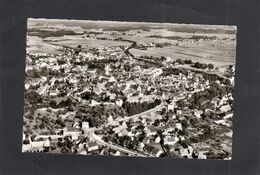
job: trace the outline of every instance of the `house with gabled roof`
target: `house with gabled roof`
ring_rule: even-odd
[[[88,142],[87,145],[87,149],[89,152],[98,150],[99,148],[98,144],[94,141],[90,142]]]
[[[176,136],[166,136],[164,139],[164,144],[171,145],[172,145],[176,144],[179,140],[180,139]]]
[[[154,156],[158,157],[164,152],[162,150],[154,146],[147,144],[146,143],[143,149],[145,151],[152,155],[156,155]]]
[[[151,125],[149,125],[145,127],[144,130],[147,136],[154,136],[157,132],[156,128],[154,127],[156,126]]]

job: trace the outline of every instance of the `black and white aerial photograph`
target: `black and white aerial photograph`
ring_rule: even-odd
[[[151,157],[165,157],[195,159],[215,159],[228,160],[232,159],[232,147],[234,100],[234,86],[236,51],[236,26],[162,23],[142,22],[106,21],[29,18],[27,24],[24,101],[22,152],[61,154],[113,156]]]

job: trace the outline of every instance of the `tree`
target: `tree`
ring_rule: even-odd
[[[45,124],[43,123],[42,122],[39,126],[40,129],[44,129],[45,128]]]
[[[57,61],[58,65],[62,65],[66,63],[66,60],[64,59],[58,59]]]
[[[35,130],[38,130],[39,128],[39,126],[37,124],[33,126],[34,131]]]
[[[203,63],[202,65],[202,69],[206,69],[207,68],[207,64]]]
[[[159,126],[160,122],[159,118],[158,120],[157,118],[154,122],[154,126]]]
[[[106,136],[104,136],[103,139],[105,142],[108,142],[112,139],[108,137],[110,136],[110,135]]]
[[[41,96],[41,94],[40,96],[37,92],[33,91],[29,91],[25,93],[25,98],[30,104],[35,105],[38,103],[41,103],[43,100]]]
[[[32,76],[31,74],[32,78],[40,78],[40,74],[37,69],[33,69],[32,72]]]
[[[25,139],[23,142],[23,144],[30,144],[30,143],[29,139]]]
[[[208,63],[208,68],[210,69],[214,69],[214,65],[210,63],[209,65]]]
[[[60,119],[62,118],[58,118],[55,122],[57,122],[55,123],[61,126],[61,127],[65,127],[66,126],[62,120]]]
[[[176,62],[179,64],[183,64],[185,62],[181,59],[177,59]]]
[[[225,82],[223,82],[227,85],[231,85],[231,83],[230,79],[225,79]]]
[[[64,146],[68,148],[70,151],[71,147],[72,149],[73,143],[70,138],[70,136],[66,136],[65,138],[64,136]]]
[[[193,67],[198,68],[202,68],[202,65],[198,62],[196,62],[193,66]]]
[[[190,60],[184,60],[184,63],[187,64],[191,64],[194,63]]]

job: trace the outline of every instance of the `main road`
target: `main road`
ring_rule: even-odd
[[[96,131],[100,130],[102,129],[95,128],[91,128],[89,129],[84,131],[85,135],[90,139],[95,141],[99,144],[110,148],[118,151],[126,153],[130,155],[142,157],[146,157],[151,156],[147,154],[143,154],[132,150],[130,150],[124,147],[117,145],[109,143],[106,142],[102,140],[102,138],[96,135],[95,132]]]

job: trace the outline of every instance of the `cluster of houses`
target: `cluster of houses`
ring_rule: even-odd
[[[165,118],[161,113],[160,115],[161,110],[156,112],[152,112],[130,120],[126,122],[114,122],[113,125],[107,128],[110,134],[113,133],[112,136],[118,138],[122,137],[127,136],[133,141],[137,139],[138,140],[136,148],[136,151],[152,156],[158,157],[167,152],[177,152],[176,154],[184,157],[191,158],[192,156],[193,150],[191,146],[184,148],[180,145],[177,148],[176,145],[179,141],[185,141],[185,136],[176,133],[185,129],[180,121],[187,120],[183,117],[176,117],[176,115],[172,113],[168,120],[165,120]],[[108,135],[104,134],[103,139]],[[199,158],[202,158],[201,154]]]
[[[57,148],[57,144],[60,138],[61,139],[65,139],[63,138],[68,137],[73,141],[79,141],[81,138],[84,130],[89,128],[89,123],[87,122],[82,122],[80,123],[76,121],[74,122],[66,125],[64,128],[60,129],[56,129],[55,128],[54,133],[50,134],[28,135],[23,133],[23,142],[22,151],[25,152],[51,152],[52,150]]]

